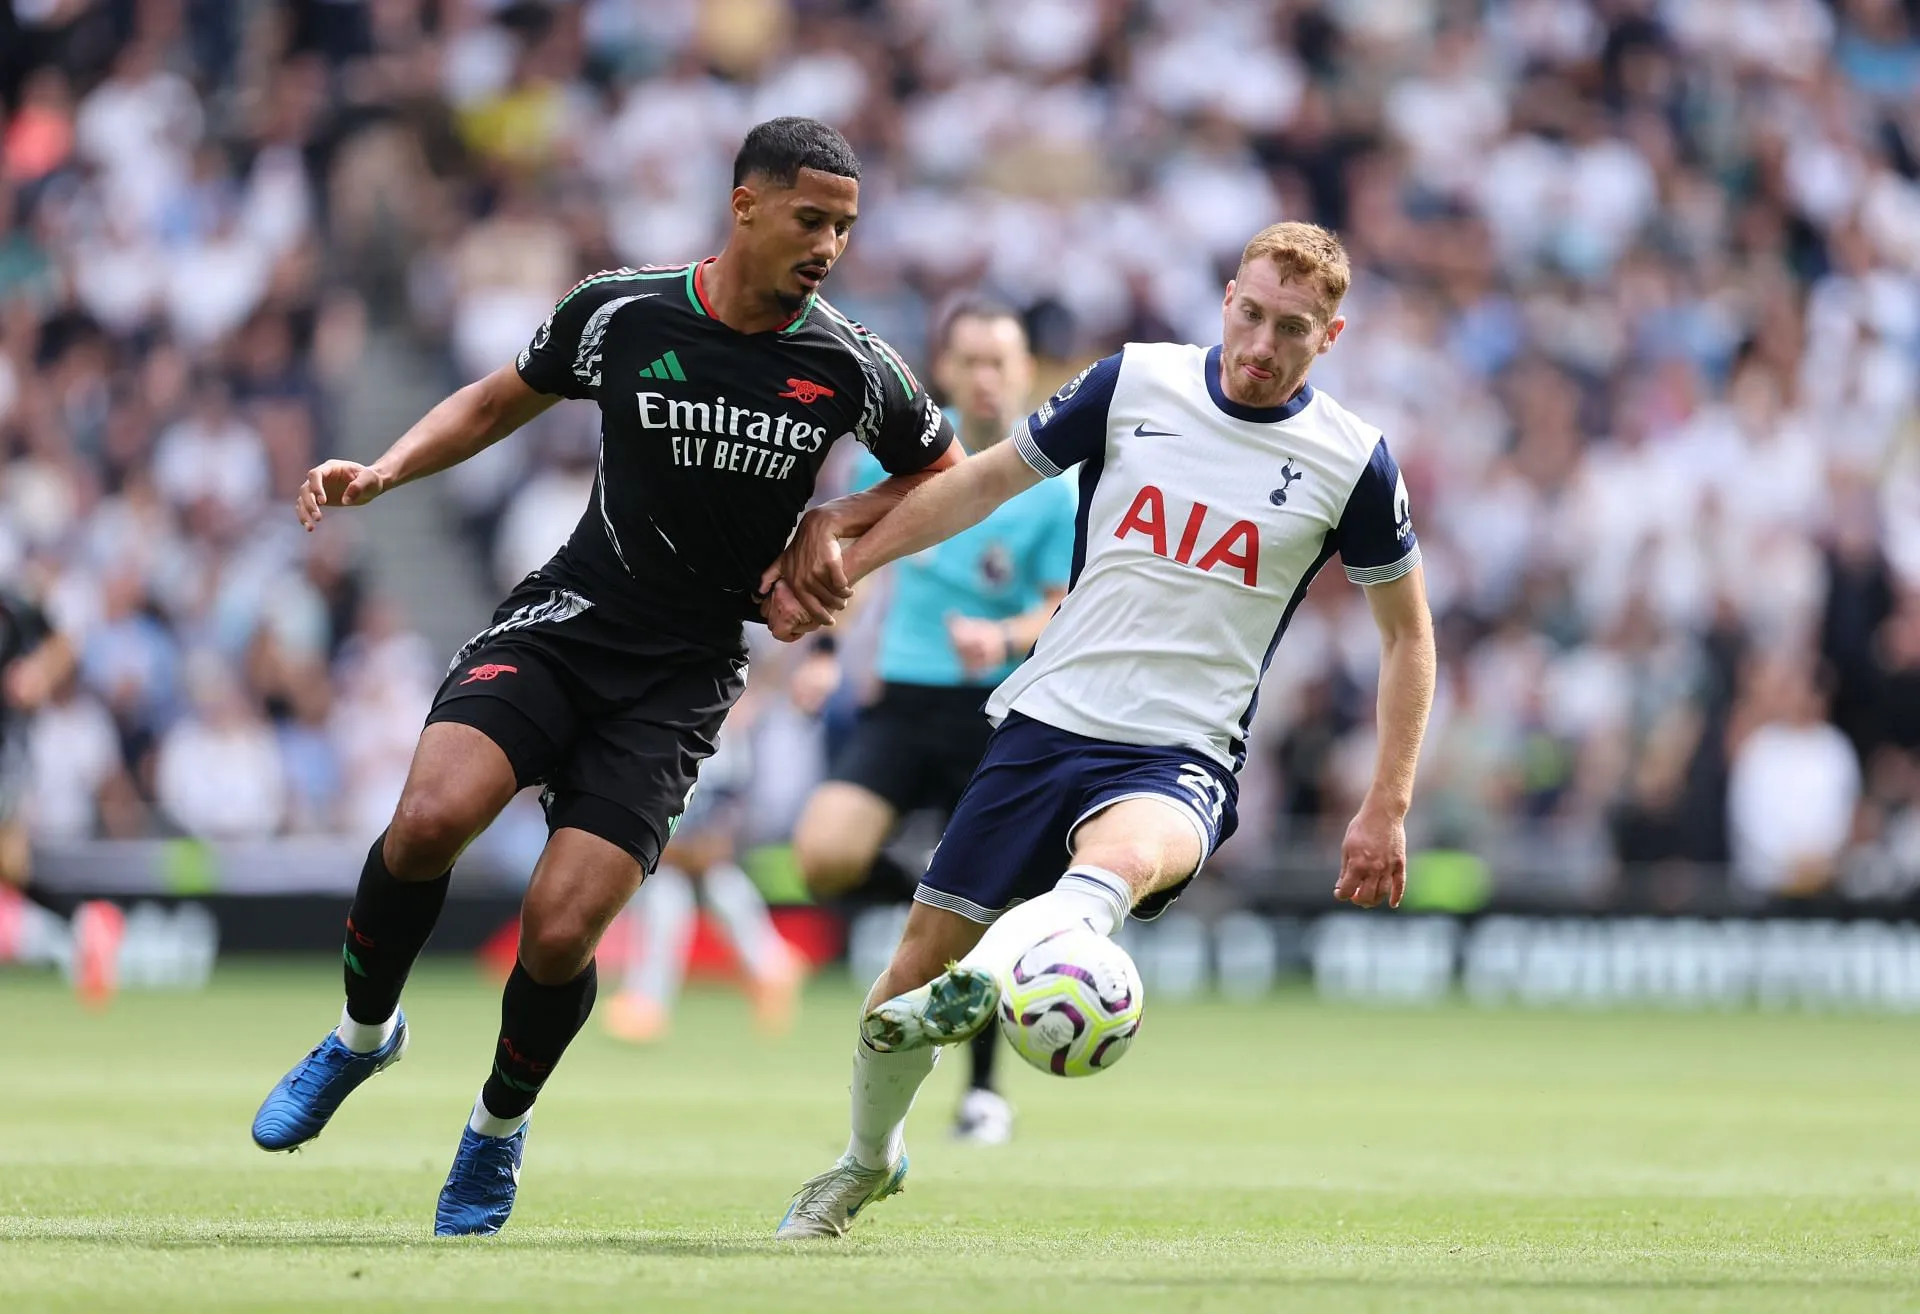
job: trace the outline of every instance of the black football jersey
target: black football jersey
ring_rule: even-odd
[[[816,476],[834,443],[848,434],[869,448],[891,474],[912,473],[937,460],[954,438],[942,412],[893,348],[816,296],[783,329],[742,334],[714,317],[703,296],[701,265],[624,268],[588,277],[561,300],[516,362],[521,378],[538,392],[597,402],[603,416],[599,465],[590,503],[570,539],[542,572],[585,596],[604,617],[703,637],[720,635],[759,615],[752,596],[762,572],[783,549],[815,489]]]

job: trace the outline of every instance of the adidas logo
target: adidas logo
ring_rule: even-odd
[[[638,377],[650,379],[663,380],[686,381],[687,377],[682,370],[674,351],[669,351],[638,372]]]

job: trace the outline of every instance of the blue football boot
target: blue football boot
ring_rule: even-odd
[[[394,1033],[383,1047],[364,1055],[346,1047],[333,1030],[272,1089],[257,1112],[251,1129],[255,1144],[268,1151],[290,1151],[317,1137],[348,1095],[370,1077],[401,1060],[410,1040],[404,1012],[397,1014]]]
[[[490,1138],[465,1127],[436,1210],[435,1231],[436,1236],[494,1235],[507,1223],[515,1200],[529,1124],[524,1123],[511,1136]]]

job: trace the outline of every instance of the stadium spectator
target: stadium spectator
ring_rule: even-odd
[[[254,578],[356,578],[275,542],[287,474],[332,445],[366,326],[409,330],[463,380],[511,357],[567,284],[612,262],[710,255],[726,216],[710,202],[744,125],[774,112],[823,113],[846,129],[868,166],[866,215],[828,295],[919,359],[931,304],[981,283],[1023,310],[1053,382],[1129,337],[1211,335],[1229,239],[1277,218],[1311,218],[1342,230],[1357,273],[1347,309],[1370,349],[1328,358],[1326,386],[1390,432],[1411,489],[1448,656],[1430,740],[1438,773],[1414,824],[1504,855],[1498,876],[1523,881],[1573,848],[1598,865],[1727,865],[1729,677],[1740,649],[1820,650],[1870,797],[1861,825],[1910,810],[1905,769],[1877,766],[1876,698],[1901,686],[1896,600],[1920,583],[1920,21],[1910,0],[1491,0],[1483,5],[1156,0],[970,5],[793,0],[720,7],[632,0],[439,8],[408,0],[196,7],[193,20],[82,1],[15,8],[20,37],[0,57],[0,569],[35,580],[83,655],[83,690],[113,714],[129,779],[151,795],[152,747],[185,705],[178,652],[212,640],[237,661],[263,623],[293,649],[324,648],[328,690],[272,707],[284,751],[301,757],[294,826],[354,826],[355,804],[328,801],[312,731],[343,716],[335,658],[354,629],[358,583],[322,587],[326,637],[307,641]],[[1277,815],[1244,834],[1313,844],[1368,737],[1364,606],[1334,580],[1314,589],[1269,680],[1249,791]],[[475,542],[471,611],[577,518],[583,447],[563,409],[447,482]],[[1241,846],[1222,861],[1265,865],[1265,849]]]

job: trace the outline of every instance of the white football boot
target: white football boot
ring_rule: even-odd
[[[887,1000],[867,1012],[860,1025],[863,1038],[876,1052],[887,1053],[917,1049],[932,1045],[944,1046],[969,1041],[992,1021],[1001,991],[992,973],[982,969],[954,966],[927,984]]]
[[[868,1205],[900,1192],[909,1166],[905,1153],[892,1166],[875,1169],[864,1168],[851,1154],[842,1157],[833,1168],[804,1182],[794,1196],[776,1231],[776,1239],[798,1239],[845,1235],[857,1215]]]

